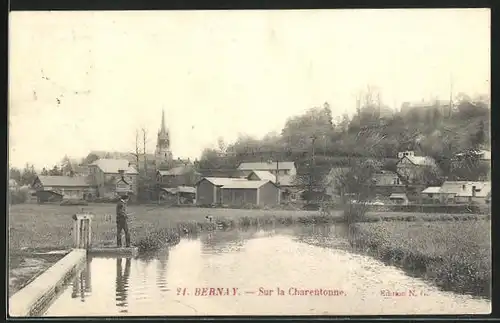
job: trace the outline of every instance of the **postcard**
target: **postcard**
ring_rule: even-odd
[[[306,315],[310,316],[484,314],[491,313],[491,231],[490,14],[488,9],[407,9],[397,10],[55,11],[15,11],[10,13],[9,54],[9,178],[8,211],[9,315],[13,317],[40,317]]]

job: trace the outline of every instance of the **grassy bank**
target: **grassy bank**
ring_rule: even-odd
[[[249,210],[190,208],[170,208],[135,205],[129,207],[129,212],[133,213],[129,220],[129,226],[133,244],[142,240],[162,236],[169,232],[184,232],[183,228],[187,228],[191,232],[195,232],[214,229],[218,226],[214,223],[208,223],[205,217],[209,216],[213,218],[214,222],[221,223],[223,228],[250,225],[263,225],[325,222],[334,222],[341,214],[337,213],[332,217],[319,216],[318,212],[312,211]],[[73,244],[72,237],[73,221],[70,216],[81,211],[82,207],[72,206],[21,204],[11,206],[9,212],[9,247],[11,251],[20,250],[27,248],[51,248],[56,249],[71,248]],[[115,204],[92,204],[84,207],[84,211],[94,213],[92,224],[92,240],[94,245],[99,246],[116,245]]]
[[[464,222],[460,221],[434,222],[396,222],[360,223],[351,225],[350,232],[350,244],[359,251],[365,252],[389,264],[398,266],[410,273],[427,279],[444,289],[478,296],[491,297],[490,285],[491,281],[491,256],[490,221],[482,220]]]
[[[133,213],[129,220],[129,226],[133,245],[145,241],[151,244],[154,239],[159,239],[158,244],[169,239],[175,239],[175,234],[184,234],[186,230],[192,233],[220,228],[225,229],[236,227],[305,224],[323,224],[334,223],[342,221],[342,211],[335,211],[330,216],[322,215],[316,211],[255,210],[235,209],[189,208],[170,208],[135,205],[129,207],[129,212]],[[71,248],[73,244],[72,237],[73,214],[81,211],[82,207],[53,205],[20,204],[11,206],[9,212],[9,247],[11,251],[20,250],[24,248],[49,248],[58,249]],[[92,241],[95,246],[106,246],[116,244],[115,204],[92,204],[83,208],[83,210],[94,214],[92,225]],[[369,222],[392,221],[430,221],[463,220],[477,219],[484,216],[465,214],[452,215],[448,214],[398,213],[392,212],[371,212],[366,215],[365,221]],[[207,223],[206,216],[212,217],[214,223]]]
[[[352,226],[351,242],[354,246],[390,263],[396,264],[435,282],[439,285],[456,291],[478,295],[487,295],[489,291],[490,260],[489,221],[482,220],[486,216],[467,214],[439,214],[380,212],[368,212],[364,218],[365,223],[359,223]],[[136,205],[129,208],[132,213],[129,223],[132,243],[140,248],[141,252],[154,251],[166,245],[177,243],[183,235],[194,235],[206,231],[257,226],[264,227],[321,224],[331,224],[344,221],[342,210],[327,216],[315,211],[255,210],[235,209],[189,208],[169,208]],[[22,204],[11,206],[9,213],[9,249],[10,273],[23,266],[21,260],[35,250],[46,249],[68,249],[72,247],[72,215],[81,211],[82,207],[70,206]],[[94,213],[92,225],[92,241],[95,246],[114,246],[116,242],[115,204],[94,204],[83,207],[84,211]],[[213,217],[213,222],[206,221],[206,216]],[[24,282],[30,279],[28,274]]]

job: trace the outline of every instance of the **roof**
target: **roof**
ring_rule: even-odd
[[[189,172],[193,171],[193,169],[194,169],[192,165],[185,165],[181,166],[178,166],[168,170],[158,170],[161,176],[176,176],[183,175]]]
[[[491,151],[487,150],[478,150],[476,151],[472,151],[468,153],[469,154],[479,156],[481,156],[480,159],[485,160],[491,160]],[[466,155],[467,153],[457,153],[456,156],[459,157]]]
[[[73,171],[78,174],[85,174],[89,173],[89,167],[84,165],[77,165],[73,166]]]
[[[271,181],[267,180],[252,181],[246,180],[242,180],[244,181],[235,181],[228,183],[221,188],[226,189],[257,189],[264,185],[268,183],[272,183]]]
[[[474,181],[476,182],[468,181],[446,181],[441,187],[440,193],[444,193],[453,194],[460,196],[472,196],[472,188],[474,185],[476,189],[475,196],[478,197],[486,197],[491,191],[491,182],[484,182]]]
[[[421,166],[435,166],[436,164],[433,158],[432,157],[424,156],[404,156],[400,161],[406,158],[406,159],[410,160],[413,164]]]
[[[249,181],[245,178],[234,178],[216,177],[205,177],[200,180],[206,180],[212,183],[213,185],[218,186],[223,186],[236,181]]]
[[[238,167],[239,170],[275,170],[276,168],[280,169],[281,170],[290,170],[296,167],[294,162],[290,162],[284,161],[286,162],[278,162],[278,167],[277,167],[276,162],[245,162],[241,163]]]
[[[185,186],[179,186],[178,188],[177,186],[177,191],[183,193],[189,193],[196,194],[196,189],[195,187]]]
[[[433,194],[440,193],[441,187],[436,187],[430,186],[432,187],[427,187],[426,189],[422,191],[422,193],[427,194]]]
[[[162,188],[160,189],[169,193],[174,194],[181,192],[182,193],[189,193],[196,194],[196,189],[195,187],[183,186],[179,186],[175,188]]]
[[[407,194],[401,193],[392,193],[389,198],[392,199],[408,199],[406,195]]]
[[[85,186],[87,187],[90,186],[86,181],[86,177],[81,177],[75,176],[77,177],[63,176],[38,176],[37,178],[39,179],[43,186],[55,187],[62,186],[62,187],[67,186],[71,186],[75,187],[76,186],[80,187]]]
[[[239,178],[246,177],[248,176],[250,172],[246,171],[242,171],[237,169],[203,169],[199,170],[199,172],[202,176],[207,177],[218,177],[223,178],[221,177],[230,178]]]
[[[263,171],[255,170],[251,172],[249,176],[253,174],[255,174],[259,180],[268,180],[272,182],[275,182],[276,178],[276,176],[271,173],[267,171]]]
[[[138,174],[136,169],[134,167],[130,166],[129,165],[129,161],[125,159],[100,159],[95,161],[95,162],[90,165],[94,165],[97,166],[105,173],[114,174],[118,174],[120,169],[121,170],[125,170],[126,175],[127,174]]]

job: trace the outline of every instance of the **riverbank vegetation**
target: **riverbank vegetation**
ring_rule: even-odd
[[[140,206],[130,206],[129,212],[133,213],[129,220],[129,227],[133,244],[138,244],[141,240],[152,241],[157,237],[164,235],[168,228],[179,234],[183,234],[187,231],[193,233],[203,231],[238,227],[261,226],[275,226],[300,224],[304,225],[337,223],[344,221],[342,211],[334,211],[329,215],[324,215],[316,211],[239,210],[229,209],[178,208],[168,208]],[[10,252],[27,248],[44,248],[61,249],[73,247],[72,233],[73,225],[71,215],[82,211],[81,207],[24,204],[11,206],[9,212],[9,248]],[[84,212],[90,212],[94,214],[92,225],[92,240],[94,245],[101,246],[114,245],[116,241],[115,204],[92,204],[82,208]],[[381,212],[367,212],[362,221],[370,222],[393,221],[448,221],[481,219],[487,217],[482,215],[466,214],[440,214]],[[213,219],[211,223],[206,217]]]
[[[490,250],[490,223],[485,215],[463,214],[409,213],[387,212],[366,212],[361,220],[364,222],[351,224],[351,243],[358,250],[369,253],[375,257],[405,268],[426,278],[445,288],[475,295],[488,296],[491,271]],[[297,225],[316,225],[340,223],[345,222],[342,210],[328,215],[315,211],[239,210],[225,209],[179,208],[164,208],[140,206],[131,206],[129,211],[135,214],[130,218],[129,225],[133,245],[139,247],[141,253],[153,252],[165,246],[178,243],[181,237],[196,235],[202,232],[238,228],[263,227],[270,228]],[[82,211],[81,208],[55,205],[25,205],[12,205],[9,214],[9,250],[10,272],[19,267],[19,254],[41,250],[70,249],[72,245],[72,214]],[[94,246],[113,246],[116,242],[116,225],[114,219],[115,206],[111,204],[95,204],[84,208],[84,212],[90,212],[94,214],[92,225],[92,240]]]
[[[371,223],[358,223],[351,226],[350,231],[350,244],[358,250],[369,254],[390,264],[402,267],[411,274],[415,274],[429,280],[444,289],[477,296],[491,297],[491,248],[490,221],[484,220],[471,220],[467,221],[404,222],[398,221]]]

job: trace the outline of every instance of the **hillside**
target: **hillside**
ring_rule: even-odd
[[[217,150],[205,150],[199,164],[200,169],[223,168],[235,168],[241,161],[287,160],[296,162],[299,173],[304,174],[309,172],[314,143],[315,164],[318,172],[323,173],[332,167],[342,166],[350,160],[376,159],[386,166],[396,162],[398,151],[413,150],[419,155],[434,157],[446,177],[449,167],[449,163],[456,153],[479,148],[490,149],[490,113],[489,106],[481,102],[476,102],[465,99],[457,103],[448,115],[443,115],[441,106],[432,106],[406,109],[406,112],[397,112],[390,116],[379,117],[372,106],[362,107],[353,118],[344,117],[341,121],[332,122],[330,106],[311,109],[304,114],[289,119],[280,134],[271,134],[260,140],[243,135],[235,142]]]

